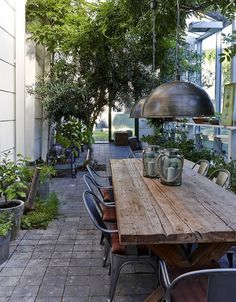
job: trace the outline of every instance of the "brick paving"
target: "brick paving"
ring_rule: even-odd
[[[82,201],[82,194],[85,188],[82,177],[85,172],[79,172],[76,179],[72,179],[69,175],[65,177],[60,177],[53,179],[51,190],[56,192],[60,201],[60,216],[52,222],[46,230],[39,230],[21,231],[19,238],[11,243],[11,255],[7,262],[0,266],[0,302],[80,302],[100,302],[107,301],[110,279],[108,272],[108,267],[102,268],[102,253],[103,247],[99,245],[100,232],[95,229],[88,216]],[[149,295],[156,286],[156,279],[152,272],[142,266],[128,266],[121,272],[114,301],[119,302],[142,302]],[[108,168],[109,158],[118,158],[127,157],[130,150],[126,147],[116,147],[111,144],[95,144],[94,149],[94,158],[100,163],[106,163]]]

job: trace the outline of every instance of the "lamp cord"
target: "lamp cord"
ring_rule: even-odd
[[[154,88],[155,74],[155,68],[156,62],[155,58],[156,52],[156,27],[155,29],[156,21],[156,13],[155,8],[156,6],[155,3],[152,9],[153,11],[153,52],[152,69],[152,88]]]
[[[177,18],[176,35],[176,43],[175,60],[176,77],[177,80],[180,80],[179,69],[179,59],[178,61],[179,55],[179,34],[180,18],[180,11],[179,0],[176,0],[177,12]]]

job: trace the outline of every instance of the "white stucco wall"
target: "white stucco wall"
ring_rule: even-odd
[[[47,123],[43,122],[41,101],[26,92],[25,86],[34,84],[37,76],[41,73],[44,67],[43,48],[35,48],[34,44],[26,40],[25,27],[25,6],[26,0],[0,0],[0,155],[5,152],[10,151],[12,159],[16,159],[16,155],[20,153],[25,156],[29,156],[33,161],[42,155],[42,140],[47,141]],[[43,144],[44,159],[47,151],[47,144]]]
[[[25,132],[26,142],[25,152],[27,156],[31,157],[33,159],[37,159],[41,156],[45,161],[48,148],[48,138],[48,122],[44,119],[41,100],[35,95],[30,95],[26,90],[25,101],[25,112],[26,118],[25,122],[26,126]],[[25,80],[26,86],[34,86],[39,77],[44,73],[42,72],[48,72],[50,59],[49,55],[42,46],[36,46],[30,39],[28,34],[26,38],[25,69]]]
[[[15,58],[16,33],[15,26],[16,22],[16,18],[15,1],[0,0],[0,69],[0,153],[11,151],[11,157],[14,158],[16,149],[15,135],[16,127],[16,84],[15,77],[16,69]],[[20,0],[17,1],[21,2]]]

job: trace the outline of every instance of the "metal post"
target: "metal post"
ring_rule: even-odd
[[[222,83],[222,65],[220,61],[220,53],[222,53],[222,32],[220,31],[216,33],[216,51],[215,70],[215,111],[220,113],[221,111],[221,107],[222,91],[222,87],[221,89]],[[214,128],[214,135],[216,135],[220,134],[220,128]]]

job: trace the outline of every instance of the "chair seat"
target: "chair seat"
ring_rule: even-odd
[[[113,190],[109,188],[110,189],[106,188],[101,188],[101,191],[103,195],[105,203],[106,202],[114,202],[114,197]]]
[[[207,302],[207,296],[208,280],[207,276],[194,276],[196,277],[189,278],[181,281],[176,288],[175,287],[172,291],[171,299],[172,297],[172,302]],[[210,269],[219,268],[219,266],[217,262],[213,262],[207,267],[198,267],[186,269],[170,269],[169,273],[170,275],[170,279],[172,280],[184,273],[190,272],[191,271],[195,269],[197,270],[202,269]]]
[[[103,213],[103,220],[106,222],[116,222],[116,214],[115,207],[109,207],[102,205],[101,205]]]
[[[113,253],[116,254],[122,255],[126,255],[126,253],[125,246],[120,245],[119,240],[119,233],[112,233],[111,240],[111,248]],[[148,246],[144,246],[140,245],[142,246],[138,246],[137,251],[139,256],[144,255],[149,255],[150,253],[148,248],[146,247]],[[117,225],[115,224],[114,224],[110,227],[113,229],[117,229]]]
[[[171,294],[172,300],[174,302],[207,302],[207,279],[209,279],[205,276],[200,276],[202,277],[194,277],[190,279],[181,281],[177,287],[172,290],[172,296]]]

